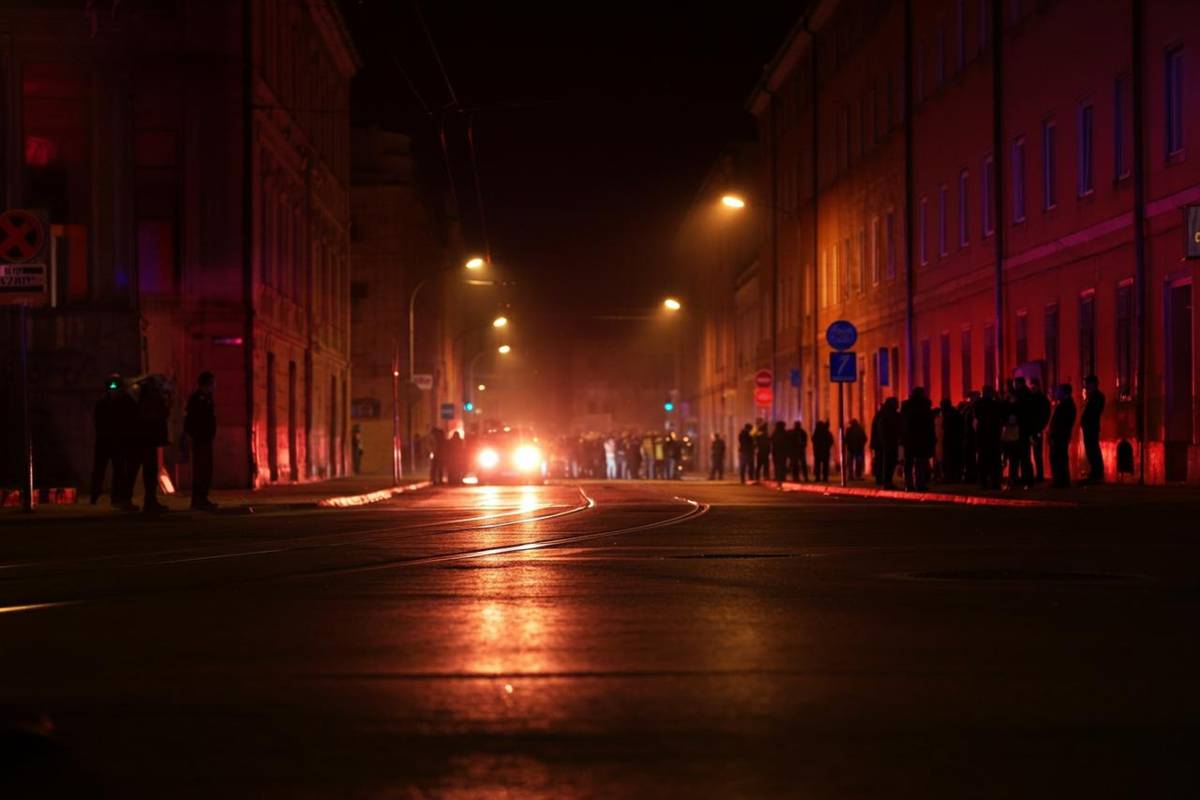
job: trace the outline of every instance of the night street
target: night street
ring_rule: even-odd
[[[997,509],[786,495],[755,487],[684,481],[427,489],[359,510],[134,519],[102,516],[70,522],[8,516],[0,521],[7,552],[0,570],[0,631],[5,740],[1,779],[8,797],[767,797],[1188,797],[1197,791],[1196,735],[1200,732],[1197,545],[1190,507],[1097,504],[1077,509]]]

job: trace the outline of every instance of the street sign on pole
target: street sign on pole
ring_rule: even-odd
[[[857,340],[857,330],[853,324],[844,320],[838,320],[827,326],[826,339],[829,346],[835,350],[842,351],[853,347]]]
[[[792,368],[790,371],[790,385],[794,388],[800,388],[801,384],[801,370],[797,368]]]
[[[755,386],[759,388],[771,388],[773,385],[773,375],[771,370],[767,369],[760,369],[755,374]]]
[[[451,420],[455,417],[456,408],[454,403],[442,403],[440,407],[440,416],[442,420],[447,421]]]
[[[11,209],[0,213],[0,303],[43,305],[50,301],[50,230],[46,212],[21,209]]]
[[[830,357],[830,381],[837,383],[848,383],[857,381],[857,367],[856,354],[852,352],[831,352]]]
[[[773,397],[773,392],[771,388],[767,387],[756,387],[754,391],[754,396],[755,406],[759,408],[771,408]]]
[[[413,374],[413,384],[419,389],[423,391],[430,391],[433,387],[433,374]]]

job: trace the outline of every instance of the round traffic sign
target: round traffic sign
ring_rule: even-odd
[[[757,387],[754,392],[754,398],[756,407],[764,408],[768,408],[772,406],[773,394],[773,390],[769,388]]]
[[[773,385],[773,375],[770,369],[759,369],[755,375],[755,386],[761,388],[771,388]]]
[[[829,345],[836,350],[846,350],[854,346],[857,340],[857,330],[853,324],[844,320],[839,320],[830,324],[827,329],[826,338]]]
[[[41,220],[32,212],[20,209],[13,209],[0,213],[0,260],[12,263],[20,263],[28,261],[41,253],[46,241],[46,232]]]

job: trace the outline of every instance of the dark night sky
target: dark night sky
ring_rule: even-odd
[[[753,136],[753,125],[743,106],[764,65],[780,45],[803,4],[763,3],[681,8],[672,4],[542,4],[427,2],[421,8],[462,107],[475,109],[475,135],[489,234],[495,260],[518,276],[521,298],[602,311],[653,304],[673,283],[664,261],[675,229],[705,172],[727,141]],[[397,61],[433,110],[446,107],[451,101],[412,4],[403,0],[343,0],[365,66],[355,84],[356,122],[376,122],[415,134],[423,147],[425,165],[441,178],[445,173],[430,134],[434,126],[406,85]],[[448,130],[468,242],[479,242],[461,114],[450,113]]]

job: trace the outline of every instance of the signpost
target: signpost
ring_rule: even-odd
[[[440,416],[443,421],[449,421],[453,419],[455,415],[456,408],[454,403],[442,403],[440,407]]]
[[[434,381],[432,374],[413,374],[413,383],[420,391],[428,391],[432,390]]]
[[[857,365],[856,354],[848,351],[857,341],[857,330],[853,324],[844,320],[832,322],[827,328],[826,339],[831,348],[836,352],[830,352],[830,380],[838,385],[838,412],[840,467],[840,484],[844,487],[847,483],[847,465],[845,444],[844,385],[857,381]]]
[[[767,369],[760,369],[755,374],[755,385],[754,396],[755,406],[759,408],[770,408],[773,403],[773,374],[771,370]]]
[[[32,305],[42,305],[48,303],[50,295],[50,241],[49,226],[44,212],[21,209],[11,209],[0,213],[0,303]]]

